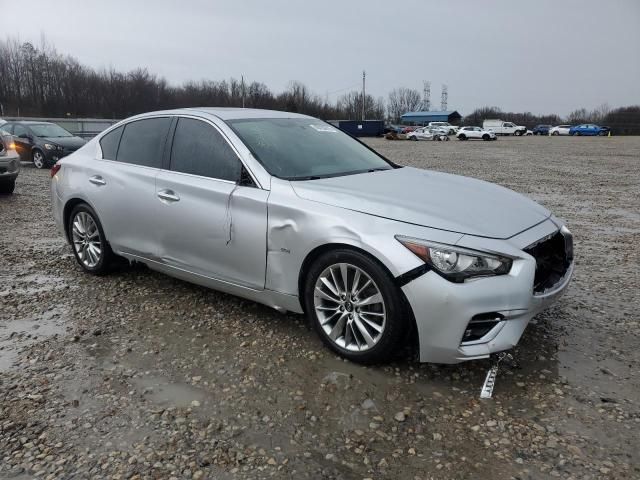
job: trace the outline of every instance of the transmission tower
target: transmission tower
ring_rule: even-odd
[[[443,84],[442,86],[441,101],[441,111],[445,111],[447,110],[448,96],[448,89],[447,85]]]
[[[430,93],[431,82],[429,81],[424,81],[423,84],[423,111],[430,111],[431,106],[430,95],[431,91]]]

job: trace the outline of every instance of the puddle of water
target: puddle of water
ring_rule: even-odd
[[[59,307],[55,307],[43,313],[40,317],[31,319],[21,319],[9,320],[0,324],[0,372],[8,370],[13,366],[19,355],[20,350],[25,347],[44,339],[65,333],[65,325],[66,309]]]
[[[192,402],[196,401],[201,404],[205,403],[207,396],[205,392],[190,385],[182,383],[174,382],[166,378],[153,376],[141,376],[133,379],[133,383],[137,385],[144,393],[146,398],[152,402],[160,406],[182,408],[186,408],[192,406]]]

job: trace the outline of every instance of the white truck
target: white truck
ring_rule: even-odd
[[[524,126],[518,126],[511,122],[507,122],[500,120],[484,120],[483,125],[483,129],[487,130],[492,131],[497,135],[512,135],[519,136],[523,135],[527,132],[527,128]]]

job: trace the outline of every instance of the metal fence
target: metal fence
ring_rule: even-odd
[[[7,121],[37,121],[54,123],[60,126],[75,135],[86,139],[90,139],[120,120],[88,118],[53,118],[31,117],[4,117],[3,119]]]

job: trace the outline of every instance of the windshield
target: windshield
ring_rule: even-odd
[[[304,180],[361,173],[376,170],[384,170],[393,168],[386,160],[365,146],[331,125],[316,119],[309,118],[279,119],[260,118],[233,120],[227,122],[245,144],[271,175],[291,180]]]
[[[61,127],[55,124],[31,124],[30,127],[34,134],[39,137],[69,137],[73,136],[72,134]]]

